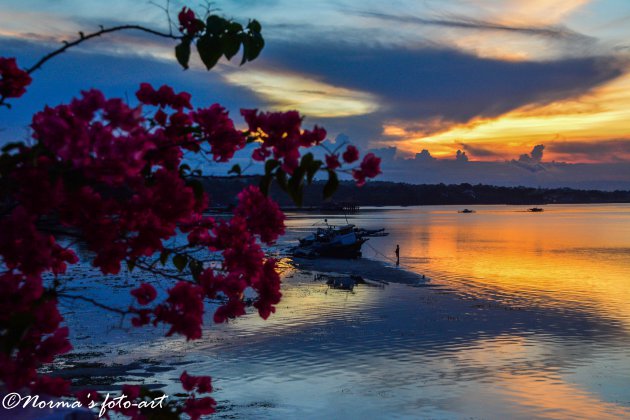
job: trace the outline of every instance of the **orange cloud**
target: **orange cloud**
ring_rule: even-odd
[[[463,144],[494,151],[494,155],[471,157],[477,160],[496,160],[496,156],[513,157],[530,150],[533,145],[568,142],[594,145],[616,139],[630,138],[628,123],[630,119],[630,73],[577,98],[556,101],[547,105],[527,105],[496,118],[477,118],[467,123],[446,125],[443,130],[427,134],[425,130],[414,129],[414,124],[398,122],[386,123],[383,127],[383,136],[396,137],[394,143],[402,152],[415,153],[424,148],[429,149],[434,156],[453,156],[457,149],[461,149]],[[562,160],[576,162],[586,162],[609,161],[610,157],[601,154],[590,159],[583,153],[577,153],[573,156],[565,150],[559,153],[560,148],[551,147],[544,160]],[[623,148],[616,150],[621,153],[616,157],[629,160],[630,154]],[[391,141],[376,141],[375,145],[393,145]]]
[[[259,70],[246,70],[225,73],[224,76],[228,83],[248,88],[270,103],[273,108],[281,110],[291,110],[296,109],[310,117],[336,118],[368,114],[376,111],[379,107],[377,99],[373,94],[331,85],[303,75],[286,72],[283,73]]]

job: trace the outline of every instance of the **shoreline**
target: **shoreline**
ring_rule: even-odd
[[[353,276],[359,276],[365,279],[384,284],[395,283],[418,286],[421,285],[427,285],[432,280],[428,277],[400,267],[393,267],[384,262],[364,258],[350,259],[316,258],[311,259],[292,257],[292,262],[294,267],[299,270],[306,271],[314,271],[327,274],[335,274]]]
[[[405,209],[435,207],[450,207],[457,208],[469,206],[507,206],[511,207],[534,206],[573,206],[602,205],[625,205],[630,204],[630,201],[595,201],[573,202],[546,202],[532,201],[530,202],[517,203],[501,202],[472,202],[448,203],[438,204],[434,203],[402,205],[397,204],[365,205],[359,205],[358,210],[345,211],[338,209],[332,209],[319,206],[305,206],[301,207],[289,206],[280,206],[281,210],[286,213],[308,214],[312,213],[336,216],[352,215],[357,213],[385,211],[395,209]],[[210,207],[205,210],[205,213],[212,214],[231,214],[233,207],[227,206],[221,206],[217,207]]]

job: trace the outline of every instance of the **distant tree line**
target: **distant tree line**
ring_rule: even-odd
[[[630,203],[630,191],[614,191],[582,190],[563,188],[503,187],[481,184],[473,185],[466,183],[456,185],[436,184],[414,184],[390,182],[370,182],[359,188],[353,181],[342,181],[332,198],[326,201],[322,200],[322,192],[325,182],[317,181],[304,189],[303,207],[321,207],[331,203],[350,203],[362,206],[395,206],[501,204],[526,205],[596,203]],[[259,177],[255,176],[241,177],[206,177],[201,179],[202,185],[211,198],[211,206],[216,208],[229,207],[237,203],[236,196],[245,186],[259,183]],[[276,185],[271,186],[271,195],[280,205],[286,208],[295,206],[282,190]]]

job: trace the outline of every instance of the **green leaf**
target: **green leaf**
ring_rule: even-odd
[[[191,43],[191,38],[184,38],[180,44],[175,47],[175,55],[177,60],[184,69],[188,69],[189,67],[188,65],[190,57],[191,51],[190,45]]]
[[[244,32],[241,36],[241,41],[243,48],[243,53],[240,65],[242,65],[248,61],[249,51],[250,47],[251,48],[249,40],[249,34],[245,33]]]
[[[201,200],[203,198],[204,190],[202,183],[198,180],[194,179],[192,180],[188,180],[186,185],[193,189],[193,191],[197,200]]]
[[[165,250],[161,252],[159,260],[162,265],[162,266],[166,265],[170,252]]]
[[[338,178],[336,172],[332,170],[328,170],[328,174],[329,174],[328,180],[324,187],[323,192],[324,199],[330,198],[334,193],[336,191],[339,184]]]
[[[313,162],[314,158],[313,154],[309,152],[302,157],[300,164],[301,167],[306,168],[310,165],[311,162]]]
[[[307,177],[308,184],[311,184],[313,178],[315,174],[323,164],[323,162],[319,160],[315,160],[312,153],[306,153],[302,158],[300,165],[300,167]]]
[[[278,161],[274,159],[270,159],[266,161],[265,166],[265,174],[270,174],[278,165],[279,167],[279,161]]]
[[[184,175],[190,172],[191,169],[189,165],[187,164],[182,164],[181,166],[180,164],[179,171],[180,175]]]
[[[191,259],[189,263],[189,268],[194,279],[197,280],[201,273],[203,269],[203,267],[202,263],[197,260]]]
[[[262,31],[262,27],[260,23],[257,20],[253,19],[255,20],[251,20],[247,26],[247,28],[251,31],[258,33],[259,33]]]
[[[235,56],[239,50],[241,45],[241,41],[239,35],[236,33],[228,33],[223,35],[222,40],[222,47],[223,53],[227,60],[231,60],[231,58]]]
[[[307,170],[307,180],[309,185],[311,184],[314,176],[319,170],[323,165],[323,162],[320,160],[313,160]]]
[[[302,207],[303,201],[303,183],[301,183],[293,190],[292,194],[292,198],[295,203],[298,207]]]
[[[243,53],[243,57],[241,63],[241,65],[248,61],[252,61],[258,57],[264,46],[264,41],[262,37],[259,33],[254,33],[250,32],[242,35]]]
[[[296,205],[300,207],[302,206],[303,190],[303,182],[305,173],[305,169],[300,165],[294,172],[287,184],[288,186],[288,192],[290,196]]]
[[[228,33],[238,33],[243,31],[243,27],[240,23],[232,21],[229,21],[226,29]]]
[[[177,255],[174,255],[172,260],[174,265],[177,269],[181,273],[185,268],[188,263],[188,257],[184,255],[180,254],[175,254]]]
[[[276,170],[276,180],[279,186],[283,191],[287,191],[288,186],[287,185],[287,176],[285,172],[281,169]]]
[[[259,185],[259,187],[262,193],[266,196],[269,194],[269,190],[272,179],[272,178],[271,174],[267,174],[262,177],[261,178]]]
[[[4,153],[8,152],[14,149],[18,148],[23,145],[24,145],[24,143],[18,142],[10,142],[12,143],[7,143],[6,145],[2,147],[1,151]]]
[[[206,23],[206,34],[219,35],[223,33],[227,30],[229,26],[229,22],[225,19],[216,15],[212,15],[207,18]]]
[[[235,174],[238,176],[240,176],[242,172],[241,168],[239,164],[236,164],[232,166],[232,167],[228,172],[228,174],[234,173]]]
[[[211,36],[206,34],[198,39],[197,44],[197,49],[200,57],[205,66],[209,70],[215,66],[223,53],[222,49],[222,45],[221,41],[218,36]]]
[[[258,33],[252,35],[250,43],[250,47],[248,55],[248,61],[252,61],[257,58],[264,47],[265,43],[263,37]]]

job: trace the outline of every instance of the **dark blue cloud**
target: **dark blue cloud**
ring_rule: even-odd
[[[495,151],[486,147],[475,145],[460,143],[460,146],[469,154],[474,157],[493,157],[497,158],[502,156],[502,154]]]
[[[502,186],[557,187],[566,187],[609,190],[621,189],[626,190],[630,189],[630,162],[624,162],[597,164],[574,164],[550,162],[525,163],[517,160],[492,162],[470,161],[464,162],[453,159],[433,159],[426,150],[411,159],[395,158],[392,153],[382,154],[382,174],[378,179],[419,184],[435,184],[440,183],[451,184],[468,183],[475,184],[479,183]]]
[[[541,162],[543,155],[545,146],[541,144],[534,146],[530,154],[521,154],[518,160],[512,160],[511,163],[517,166],[526,170],[534,172],[546,170],[545,166]]]
[[[563,154],[575,156],[579,158],[593,160],[630,160],[630,139],[610,139],[612,140],[588,141],[559,141],[553,142],[548,145],[548,150],[557,154]]]
[[[475,117],[495,117],[526,104],[541,104],[582,94],[599,85],[621,75],[624,67],[615,57],[574,58],[535,62],[528,61],[512,62],[478,57],[454,50],[434,48],[412,49],[358,46],[341,43],[332,44],[314,41],[309,44],[296,44],[276,42],[269,46],[261,60],[262,64],[271,68],[291,70],[308,75],[331,84],[373,93],[382,100],[383,110],[375,118],[391,118],[415,120],[439,117],[454,122],[465,122]]]
[[[375,12],[356,12],[357,15],[400,24],[408,24],[438,26],[461,29],[500,32],[517,33],[527,35],[539,36],[549,38],[583,42],[591,42],[595,39],[574,31],[563,26],[554,25],[526,26],[507,25],[494,22],[468,18],[469,17],[435,18],[424,18],[406,15],[397,15]]]

